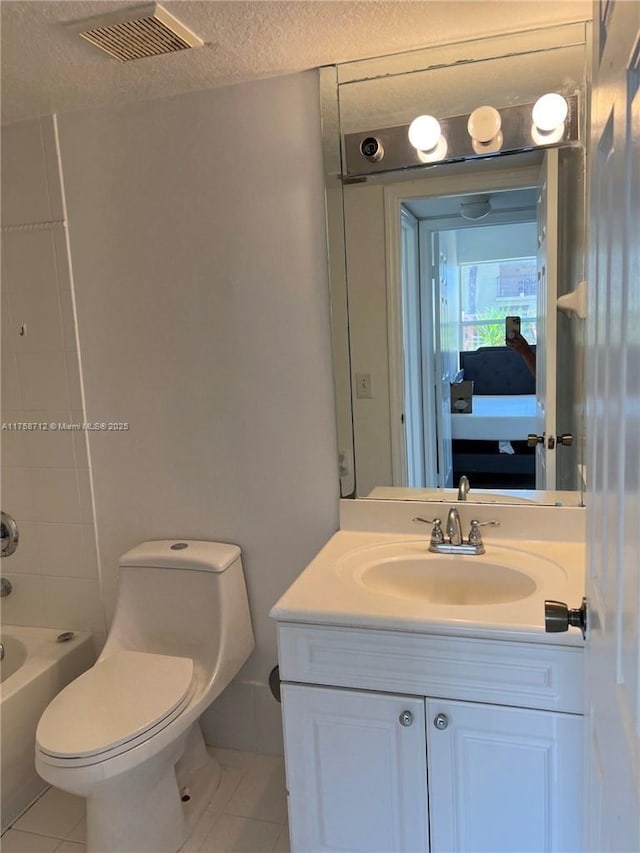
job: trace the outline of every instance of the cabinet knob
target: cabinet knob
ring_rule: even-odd
[[[449,722],[447,716],[442,713],[438,713],[435,718],[433,722],[435,727],[439,730],[445,730],[448,726]]]
[[[413,721],[413,716],[412,712],[408,710],[404,710],[399,717],[399,721],[402,726],[407,727],[412,725]]]

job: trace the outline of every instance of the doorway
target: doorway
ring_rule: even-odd
[[[403,364],[406,402],[405,424],[408,485],[416,487],[449,487],[466,473],[478,488],[535,489],[535,450],[527,446],[527,434],[535,431],[535,354],[537,339],[538,297],[536,204],[538,188],[526,188],[478,195],[448,196],[406,199],[401,202]],[[505,345],[505,316],[521,317],[521,333],[529,358]]]

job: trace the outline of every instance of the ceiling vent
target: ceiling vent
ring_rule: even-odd
[[[83,22],[84,26],[79,35],[114,58],[122,62],[175,52],[203,45],[203,41],[164,9],[160,6],[153,4],[142,7],[130,8],[114,15],[100,17]]]

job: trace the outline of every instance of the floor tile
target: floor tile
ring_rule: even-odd
[[[248,770],[256,761],[258,757],[256,753],[216,747],[212,749],[215,756],[222,766],[233,767],[239,768],[243,770]]]
[[[225,810],[228,814],[259,820],[271,821],[282,825],[287,819],[287,808],[283,759],[278,757],[258,755],[240,783]]]
[[[84,844],[72,842],[68,840],[64,840],[55,850],[54,853],[85,853],[86,848]]]
[[[277,839],[274,847],[272,853],[290,853],[290,843],[288,823],[285,823],[282,828],[280,834]]]
[[[76,826],[67,836],[65,840],[83,844],[86,842],[86,817],[79,822]]]
[[[212,800],[192,830],[180,853],[197,853],[205,839],[213,827],[216,820],[220,817],[243,777],[243,772],[237,768],[223,766],[221,780]]]
[[[85,817],[85,802],[83,798],[77,797],[54,788],[50,788],[16,823],[13,827],[17,830],[55,837],[60,840],[65,839]]]
[[[11,829],[2,835],[1,844],[2,853],[53,853],[56,849],[60,842],[58,838],[53,838]]]
[[[259,821],[227,814],[223,814],[215,823],[201,848],[202,853],[271,853],[280,831],[279,825],[265,821]]]

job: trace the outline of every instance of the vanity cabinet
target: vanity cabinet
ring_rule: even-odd
[[[287,779],[292,853],[361,851],[365,853],[480,851],[514,853],[567,853],[581,850],[581,769],[583,740],[581,648],[406,634],[395,632],[280,624],[279,633]]]
[[[282,689],[283,709],[287,755],[287,785],[288,793],[292,851],[364,851],[428,851],[427,786],[424,701],[410,697],[284,684]]]

